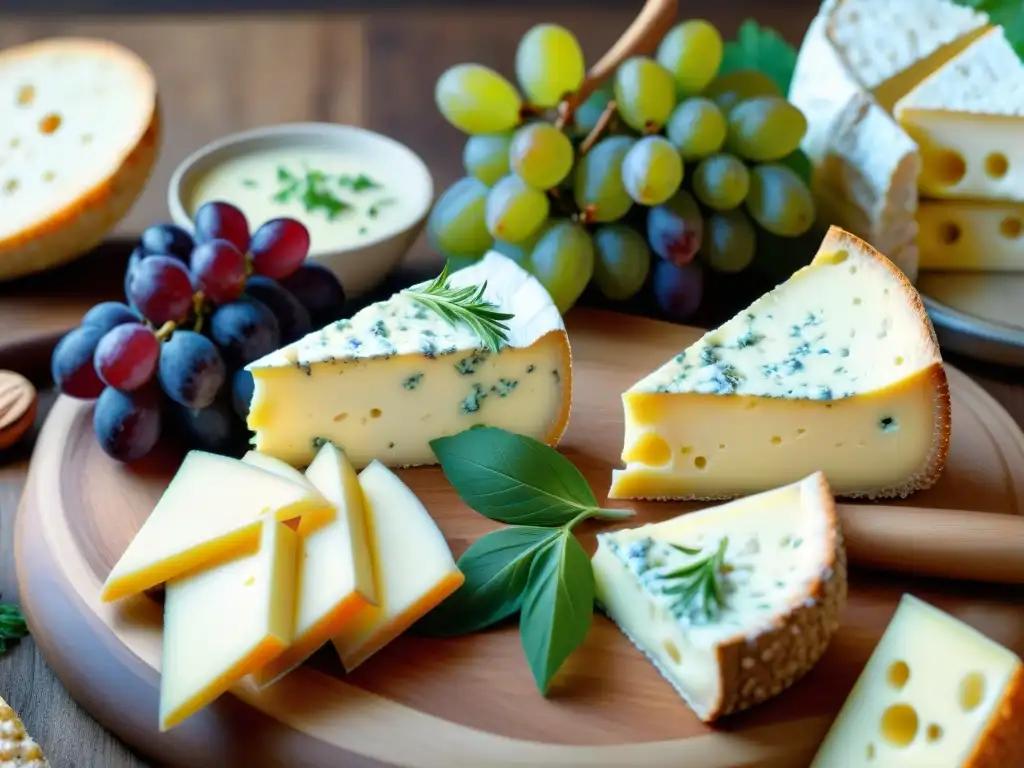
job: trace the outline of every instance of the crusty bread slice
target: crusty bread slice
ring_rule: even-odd
[[[4,699],[0,696],[0,768],[49,768],[49,764],[44,755],[40,746],[28,733],[23,723],[17,714]]]
[[[94,248],[125,215],[141,193],[153,167],[158,152],[159,124],[156,81],[149,67],[131,51],[109,41],[74,38],[54,38],[0,51],[0,281],[40,271],[68,262]]]

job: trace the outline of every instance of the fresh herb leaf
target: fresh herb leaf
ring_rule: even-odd
[[[28,634],[28,628],[24,617],[18,606],[8,603],[0,603],[0,653],[6,653],[9,649],[9,644],[16,642]]]
[[[487,282],[479,286],[466,286],[453,289],[448,282],[450,264],[446,263],[440,275],[431,283],[407,289],[403,292],[441,316],[454,326],[460,320],[471,327],[491,351],[499,352],[502,344],[506,344],[508,327],[504,321],[511,319],[514,315],[497,311],[497,306],[483,298]]]
[[[351,175],[347,174],[343,174],[338,177],[338,182],[339,186],[349,188],[353,191],[358,192],[371,189],[378,189],[382,186],[365,174]]]
[[[465,503],[484,516],[503,523],[543,526],[568,525],[589,517],[620,520],[636,514],[631,510],[601,509],[583,474],[558,451],[532,438],[493,427],[466,430],[453,436],[434,439],[430,444],[446,476]]]
[[[379,214],[381,208],[390,205],[392,205],[397,202],[394,198],[384,198],[371,205],[366,214],[371,218],[376,218]]]
[[[725,44],[720,74],[742,69],[756,69],[772,78],[779,86],[783,94],[788,93],[790,83],[796,64],[797,50],[771,28],[761,26],[752,19],[747,19],[739,27],[737,39]]]
[[[331,222],[353,206],[337,197],[328,187],[328,179],[324,172],[306,169],[302,176],[297,176],[284,167],[279,165],[277,175],[278,182],[283,186],[271,197],[274,202],[282,203],[297,201],[302,204],[307,213],[322,211]]]
[[[678,567],[660,573],[657,579],[662,593],[675,597],[670,608],[674,615],[688,615],[692,618],[707,623],[718,616],[724,601],[720,578],[723,571],[725,554],[729,538],[723,538],[714,551]],[[693,554],[693,550],[673,545],[677,550]]]
[[[258,184],[256,180],[250,178],[246,178],[241,180],[241,185],[247,188],[257,188]]]
[[[484,629],[512,615],[520,610],[532,562],[536,554],[559,535],[559,530],[529,526],[515,526],[493,531],[472,544],[458,560],[458,566],[466,580],[460,588],[417,624],[417,632],[437,637],[461,635]]]
[[[571,653],[583,643],[592,623],[595,588],[590,560],[580,543],[567,529],[563,529],[553,541],[536,554],[529,573],[527,586],[523,599],[520,632],[524,651],[538,688],[543,694],[547,693],[551,679]]]

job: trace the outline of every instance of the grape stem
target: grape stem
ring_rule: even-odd
[[[616,100],[610,100],[605,107],[595,124],[591,130],[581,143],[579,149],[581,155],[586,154],[598,140],[607,128],[615,113],[616,107]]]
[[[588,72],[579,89],[565,98],[559,105],[556,126],[563,129],[572,122],[575,111],[600,85],[612,75],[621,63],[632,56],[648,54],[654,51],[661,39],[675,21],[678,8],[678,0],[646,0],[644,7],[618,40]]]
[[[166,321],[155,333],[156,337],[161,341],[166,341],[172,334],[178,325],[173,321]]]

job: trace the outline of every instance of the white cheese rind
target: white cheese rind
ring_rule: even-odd
[[[845,555],[831,495],[820,472],[792,485],[656,524],[598,535],[598,550],[593,559],[597,599],[605,612],[649,659],[702,719],[708,721],[750,707],[784,690],[816,663],[838,625],[837,617],[846,599]],[[670,544],[713,552],[724,537],[727,541],[724,562],[729,570],[721,575],[724,600],[720,613],[709,622],[661,592],[663,570],[687,563],[689,556],[672,551]]]
[[[949,395],[935,334],[917,293],[891,263],[860,240],[833,227],[811,264],[633,386],[623,396],[625,414],[624,469],[614,471],[610,498],[729,498],[772,488],[821,469],[836,495],[876,498],[905,495],[934,484],[944,465],[949,436]]]
[[[1000,271],[1015,272],[1024,271],[1024,203],[985,203],[962,201],[923,201],[918,211],[919,235],[922,268],[945,271],[974,272]]]
[[[875,766],[901,766],[907,768],[997,768],[1024,765],[1024,744],[1019,725],[1024,699],[1024,674],[1019,657],[966,624],[912,596],[904,595],[891,621],[811,764],[812,768],[871,768]]]
[[[333,324],[248,366],[256,382],[248,424],[255,432],[255,449],[297,465],[307,464],[323,442],[330,441],[342,448],[354,466],[360,469],[376,458],[393,467],[435,463],[429,441],[481,424],[511,429],[551,444],[558,443],[567,423],[571,399],[571,355],[563,321],[543,286],[512,260],[492,252],[479,262],[450,276],[453,287],[486,284],[485,296],[513,318],[507,321],[509,344],[492,353],[473,329],[461,321],[454,324],[403,293],[359,311],[351,320]]]

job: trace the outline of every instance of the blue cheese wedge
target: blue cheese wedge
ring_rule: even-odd
[[[609,498],[661,498],[706,499],[729,498],[774,488],[821,469],[838,496],[877,498],[903,496],[935,484],[944,466],[950,431],[950,405],[947,382],[934,331],[916,291],[894,265],[861,240],[833,226],[811,264],[631,387],[622,395],[625,414],[624,469],[614,471]]]
[[[944,198],[1024,201],[1024,145],[1020,138],[1024,125],[1024,67],[1001,27],[990,30],[922,82],[896,105],[895,114],[902,127],[921,148],[924,166],[917,186],[922,194],[930,197]]]
[[[1019,657],[961,621],[912,596],[904,595],[889,625],[811,764],[812,768],[874,768],[879,765],[912,768],[999,768],[1024,765],[1024,741],[1019,724],[1024,708],[1024,668]]]
[[[362,468],[374,460],[396,467],[436,463],[429,441],[482,424],[513,430],[553,445],[559,441],[568,421],[571,398],[571,354],[562,318],[544,287],[512,260],[492,251],[476,264],[454,273],[448,280],[451,287],[485,286],[483,297],[513,317],[508,322],[508,343],[493,353],[478,333],[463,321],[452,322],[404,292],[363,309],[350,319],[339,321],[249,365],[256,385],[247,425],[255,432],[255,450],[299,466],[308,465],[323,442],[331,442],[343,450],[354,467]]]
[[[702,720],[709,721],[746,709],[780,693],[812,668],[824,652],[835,630],[847,596],[846,560],[833,499],[823,475],[816,473],[797,483],[699,512],[686,514],[664,522],[598,535],[598,549],[593,559],[597,599],[601,608],[648,658]]]

